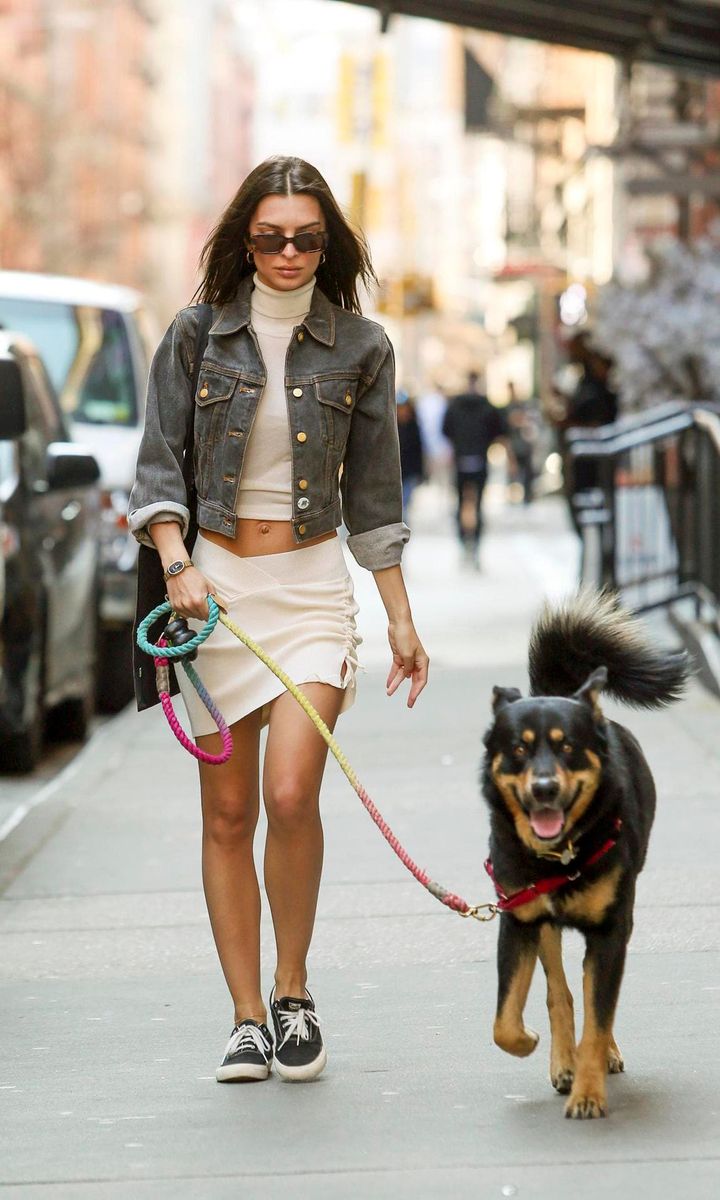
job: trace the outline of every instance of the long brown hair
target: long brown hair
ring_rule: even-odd
[[[264,161],[249,174],[207,238],[200,257],[202,279],[193,299],[214,304],[223,304],[233,300],[243,277],[255,272],[255,264],[247,259],[246,241],[252,216],[261,200],[268,195],[309,194],[318,200],[326,222],[328,241],[324,261],[319,264],[316,274],[318,286],[331,302],[356,313],[361,312],[357,289],[358,277],[368,287],[377,281],[364,235],[349,225],[323,176],[312,165],[297,157],[275,156]]]

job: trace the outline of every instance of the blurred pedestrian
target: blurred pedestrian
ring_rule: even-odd
[[[412,399],[405,391],[399,391],[397,395],[397,404],[396,408],[397,418],[402,480],[403,510],[403,520],[406,521],[411,498],[416,488],[425,479],[424,452],[420,429]]]
[[[446,487],[449,481],[452,450],[442,431],[443,422],[447,409],[447,400],[438,386],[432,386],[429,390],[420,392],[415,402],[415,411],[420,430],[423,447],[426,479]]]
[[[483,526],[482,503],[488,469],[488,450],[495,440],[507,440],[507,428],[502,414],[479,389],[479,373],[469,372],[467,390],[451,399],[443,422],[442,432],[449,441],[453,451],[457,497],[457,530],[465,561],[478,568],[478,550]]]
[[[565,435],[567,430],[574,427],[597,428],[614,422],[618,415],[618,397],[608,383],[613,361],[594,347],[589,330],[582,330],[570,336],[566,348],[569,362],[577,368],[578,374],[573,389],[565,396],[556,391],[554,403],[549,410],[558,433],[560,451],[563,463],[563,482],[571,519],[578,535],[582,534],[575,501],[578,494],[597,487],[599,482],[598,464],[590,459],[573,460],[568,450]]]
[[[506,411],[506,421],[509,441],[512,452],[513,466],[512,477],[514,482],[519,483],[522,493],[522,498],[525,505],[530,504],[533,498],[533,485],[535,476],[534,451],[538,436],[537,424],[528,402],[519,401],[513,382],[508,382],[508,403]]]
[[[159,552],[170,601],[179,616],[206,621],[209,593],[223,598],[232,616],[297,680],[330,729],[354,698],[358,642],[352,584],[336,532],[342,516],[349,531],[348,546],[359,564],[372,572],[388,615],[391,658],[387,695],[411,678],[408,705],[412,707],[427,681],[428,660],[414,627],[399,562],[409,532],[403,522],[392,349],[382,328],[360,316],[357,284],[375,279],[364,238],[349,227],[325,180],[314,167],[298,158],[276,157],[257,166],[241,186],[203,247],[200,299],[212,305],[213,319],[195,397],[190,387],[198,321],[198,307],[181,309],[160,345],[151,367],[145,428],[131,501],[130,524],[138,539]],[[325,1066],[326,1054],[315,1004],[307,989],[306,959],[313,931],[323,855],[319,797],[327,746],[283,684],[221,624],[198,651],[198,671],[232,729],[234,752],[225,766],[199,765],[203,821],[203,883],[215,941],[234,1006],[234,1025],[217,1080],[267,1079],[273,1058],[280,1076],[297,1080],[313,1079]],[[262,726],[269,726],[261,782],[268,823],[263,873],[274,926],[277,960],[269,1007],[275,1034],[270,1033],[261,990],[260,927],[261,900],[252,851],[259,806],[259,745]],[[210,753],[221,750],[220,738],[187,680],[182,689],[197,744]],[[193,415],[199,535],[194,547],[186,539],[192,512],[181,466]]]

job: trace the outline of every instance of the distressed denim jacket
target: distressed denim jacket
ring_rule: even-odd
[[[383,327],[331,303],[316,286],[308,315],[294,331],[286,354],[285,383],[292,457],[293,535],[298,544],[334,529],[344,520],[349,533],[348,545],[358,563],[371,571],[397,565],[410,532],[402,520],[401,478],[395,404],[394,357]],[[194,464],[199,527],[234,537],[237,518],[235,512],[245,452],[266,379],[266,370],[250,320],[252,278],[244,278],[234,301],[216,309],[194,398],[191,391],[197,312],[192,306],[179,312],[156,351],[150,371],[145,426],[129,508],[129,525],[138,541],[152,546],[147,524],[158,519],[177,519],[186,537],[190,515],[181,467],[191,405],[195,404]]]

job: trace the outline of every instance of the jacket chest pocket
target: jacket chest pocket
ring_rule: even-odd
[[[329,379],[315,382],[316,395],[320,403],[320,407],[324,439],[329,446],[342,454],[346,448],[352,413],[356,404],[358,379]]]
[[[194,464],[198,488],[203,496],[209,495],[213,487],[213,481],[224,469],[225,456],[231,445],[234,450],[242,443],[238,440],[246,435],[251,422],[251,409],[260,390],[260,386],[252,381],[228,375],[214,369],[211,364],[203,365],[200,372],[195,401]]]
[[[195,441],[200,451],[217,439],[226,420],[230,403],[238,383],[237,377],[229,377],[202,366],[200,374],[195,399]]]
[[[232,410],[233,423],[239,422],[243,430],[249,419],[249,410],[259,391],[259,385],[235,376],[229,376],[203,364],[200,374],[195,399],[196,442],[211,444],[224,437],[228,430]]]

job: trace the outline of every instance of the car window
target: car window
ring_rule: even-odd
[[[68,435],[51,382],[40,358],[33,354],[27,354],[25,358],[25,364],[32,381],[32,390],[37,409],[38,416],[41,421],[48,442],[67,440]]]
[[[61,394],[71,368],[78,354],[79,332],[73,309],[70,305],[59,303],[0,297],[0,327],[21,332],[31,339],[41,353],[56,391]]]
[[[47,447],[50,442],[57,440],[57,422],[55,413],[51,413],[42,390],[38,389],[36,379],[36,372],[32,370],[28,356],[20,362],[23,379],[26,419],[26,429],[19,442],[22,471],[26,483],[31,490],[46,490],[47,482]]]
[[[59,397],[63,411],[75,421],[95,424],[133,426],[137,423],[138,408],[131,350],[123,317],[119,312],[86,306],[75,307],[59,303],[0,297],[0,326],[21,331],[31,338],[40,352]]]

